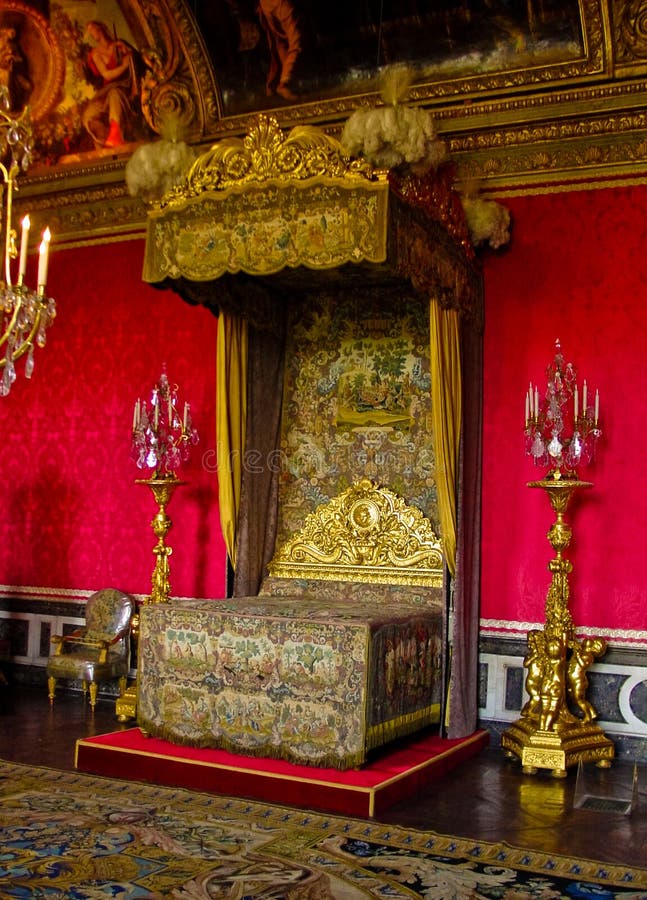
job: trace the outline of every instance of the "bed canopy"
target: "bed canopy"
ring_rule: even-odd
[[[446,721],[448,737],[468,735],[476,727],[479,558],[483,284],[449,166],[418,176],[408,171],[379,171],[363,161],[349,159],[338,142],[316,126],[298,126],[284,133],[272,117],[261,116],[243,138],[228,138],[217,143],[195,161],[182,183],[150,207],[143,278],[156,286],[173,289],[190,303],[205,305],[219,315],[217,413],[221,522],[234,572],[234,595],[253,596],[258,592],[278,539],[289,539],[295,520],[331,493],[331,472],[340,482],[365,475],[366,471],[339,471],[341,455],[322,459],[300,480],[290,462],[291,443],[285,434],[286,409],[295,415],[293,397],[303,390],[303,378],[286,376],[286,361],[294,351],[289,332],[314,303],[320,311],[329,300],[345,311],[370,306],[371,323],[414,302],[423,310],[428,333],[429,417],[409,417],[420,443],[411,445],[413,456],[432,447],[434,477],[426,473],[424,490],[397,467],[380,471],[413,498],[430,496],[432,508],[422,511],[438,524],[446,565],[451,671]],[[393,421],[375,401],[371,410],[371,428],[394,435]],[[329,427],[315,414],[313,433]],[[264,465],[244,465],[247,452]],[[345,428],[350,441],[363,426]],[[339,433],[339,416],[331,428]]]

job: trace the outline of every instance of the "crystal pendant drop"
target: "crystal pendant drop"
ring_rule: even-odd
[[[551,456],[556,459],[561,456],[562,450],[562,445],[556,435],[554,435],[548,445],[548,451]]]
[[[34,368],[34,357],[33,344],[29,350],[25,365],[25,377],[29,380],[32,376]]]

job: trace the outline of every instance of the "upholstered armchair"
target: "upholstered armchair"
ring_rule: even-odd
[[[95,708],[99,683],[119,679],[120,695],[125,691],[130,662],[130,629],[135,603],[132,597],[116,589],[98,590],[87,599],[85,616],[86,626],[66,635],[53,635],[51,639],[56,646],[54,654],[48,659],[47,670],[49,699],[53,704],[57,680],[82,680],[84,694],[89,688],[91,708]]]

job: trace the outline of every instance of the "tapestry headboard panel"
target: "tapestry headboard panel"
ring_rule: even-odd
[[[442,587],[443,582],[443,556],[441,542],[434,532],[431,523],[420,511],[386,488],[380,487],[363,478],[332,500],[319,506],[307,516],[302,529],[279,549],[269,566],[270,577]]]

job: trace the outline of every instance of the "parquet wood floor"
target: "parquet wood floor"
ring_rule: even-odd
[[[570,770],[567,779],[554,779],[548,771],[532,776],[523,775],[518,763],[507,760],[499,748],[491,747],[451,772],[414,800],[388,810],[379,818],[390,823],[493,842],[502,841],[526,848],[647,867],[647,768],[639,769],[638,803],[629,816],[615,811],[574,809],[573,802],[576,784],[576,769]],[[121,727],[116,720],[114,702],[101,697],[93,714],[80,694],[60,692],[53,706],[49,704],[45,689],[9,685],[0,687],[0,759],[69,770],[74,769],[74,749],[77,738],[114,731]],[[633,770],[630,762],[617,761],[608,773],[587,766],[587,777],[591,779],[620,778],[626,781]]]

